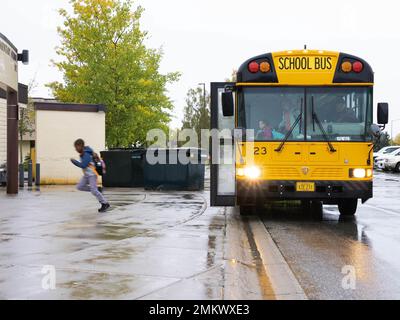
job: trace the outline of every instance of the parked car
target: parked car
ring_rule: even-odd
[[[0,165],[0,186],[5,186],[7,181],[6,169],[6,165],[5,164],[1,164],[3,165]]]
[[[400,172],[400,151],[398,151],[384,159],[384,166],[385,170],[397,172]]]
[[[395,151],[398,150],[400,150],[400,146],[387,146],[382,148],[378,151],[373,153],[374,164],[376,159],[384,155],[390,154]]]
[[[384,164],[386,159],[395,153],[398,153],[396,152],[400,151],[400,146],[392,146],[390,147],[385,147],[378,151],[379,152],[384,149],[386,148],[386,151],[382,151],[382,152],[379,156],[375,156],[375,153],[374,156],[374,168],[384,170],[386,170]]]

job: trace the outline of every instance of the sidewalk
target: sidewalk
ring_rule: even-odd
[[[90,194],[75,191],[73,187],[44,187],[39,191],[23,191],[16,197],[9,197],[0,188],[0,299],[225,299],[276,299],[275,293],[255,242],[250,240],[253,236],[249,225],[255,221],[246,223],[229,208],[210,208],[208,204],[208,192],[146,192],[141,189],[106,189],[106,195],[114,209],[106,214],[97,214],[97,203]],[[55,290],[49,290],[51,271],[55,271]]]

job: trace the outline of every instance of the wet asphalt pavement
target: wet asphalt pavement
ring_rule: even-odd
[[[73,186],[51,186],[32,191],[22,190],[17,197],[6,196],[4,189],[0,189],[0,299],[197,299],[201,300],[242,298],[257,299],[271,299],[275,297],[265,275],[258,273],[259,257],[252,255],[251,248],[239,224],[243,223],[237,215],[228,213],[227,208],[210,208],[208,204],[209,192],[148,192],[141,189],[107,189],[105,194],[113,209],[105,214],[97,214],[97,202],[90,194],[76,191]]]
[[[374,182],[374,197],[362,206],[360,202],[356,217],[348,219],[340,219],[338,211],[336,206],[324,206],[322,218],[318,221],[303,212],[296,206],[286,207],[276,205],[267,209],[260,216],[276,244],[291,268],[309,299],[400,299],[400,174],[376,172]],[[350,277],[355,274],[355,283]]]
[[[1,197],[0,234],[0,298],[15,299],[115,299],[167,298],[169,294],[176,298],[220,298],[220,277],[213,277],[218,268],[222,255],[224,216],[215,212],[206,214],[207,203],[201,193],[146,193],[141,190],[113,189],[105,193],[114,209],[104,214],[98,214],[96,202],[89,193],[76,192],[73,187],[49,187],[37,192],[21,192],[17,198]],[[56,271],[56,290],[50,290],[42,285],[47,266],[54,266]],[[185,291],[185,287],[192,288],[192,292]],[[190,286],[185,282],[193,282]]]
[[[73,187],[61,187],[53,186],[31,191],[24,190],[16,197],[5,196],[5,189],[0,189],[0,299],[287,299],[303,299],[305,293],[309,299],[400,299],[400,174],[376,173],[374,187],[374,198],[359,207],[356,217],[349,219],[340,219],[336,206],[325,206],[321,219],[317,220],[308,213],[301,212],[298,205],[288,204],[269,207],[257,216],[241,218],[235,208],[210,208],[209,203],[209,192],[149,192],[139,189],[108,189],[105,193],[112,205],[112,211],[98,215],[96,202],[90,194],[75,191]],[[355,288],[348,283],[349,269],[355,272]],[[51,286],[53,273],[54,269],[54,291]]]

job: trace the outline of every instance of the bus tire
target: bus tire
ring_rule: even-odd
[[[354,216],[357,210],[358,199],[346,199],[342,200],[338,203],[338,208],[341,216]]]
[[[254,209],[256,208],[255,206],[247,205],[241,205],[239,208],[240,215],[243,216],[247,216],[254,215],[256,210]]]

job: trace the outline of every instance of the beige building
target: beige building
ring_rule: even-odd
[[[0,87],[3,97],[7,104],[2,103],[0,107],[0,130],[1,134],[0,143],[0,161],[7,161],[7,173],[6,177],[7,187],[7,194],[18,194],[18,124],[19,102],[18,92],[19,88],[18,81],[18,63],[19,61],[25,64],[29,63],[29,53],[26,49],[20,53],[7,37],[0,33]],[[6,131],[6,143],[4,147],[4,131]],[[6,106],[6,111],[3,110]],[[4,174],[2,178],[4,181]],[[4,154],[6,155],[4,160]]]
[[[36,119],[35,123],[36,131],[36,139],[35,143],[36,149],[36,162],[40,163],[41,177],[41,184],[76,184],[82,175],[82,170],[76,167],[70,162],[70,158],[79,158],[79,155],[74,151],[73,143],[76,139],[81,138],[98,153],[105,149],[105,107],[100,105],[67,104],[43,102],[35,102]]]

